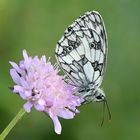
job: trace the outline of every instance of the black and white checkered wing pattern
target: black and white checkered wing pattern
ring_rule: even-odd
[[[94,86],[98,87],[101,85],[105,69],[106,62],[107,48],[107,38],[104,24],[102,18],[99,13],[93,11],[91,12],[87,12],[82,16],[81,16],[71,25],[67,28],[62,37],[59,41],[56,47],[56,55],[57,61],[64,71],[67,76],[73,84],[74,85],[78,87],[85,87],[90,84],[94,85]]]

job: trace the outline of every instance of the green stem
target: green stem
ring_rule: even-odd
[[[8,125],[1,134],[0,136],[0,140],[4,140],[5,138],[14,127],[21,118],[22,118],[26,111],[25,112],[24,108],[21,108],[19,112],[17,114]]]

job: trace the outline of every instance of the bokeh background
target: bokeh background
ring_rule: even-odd
[[[107,30],[109,48],[107,69],[103,83],[103,87],[106,93],[112,115],[112,122],[108,123],[108,113],[105,114],[105,122],[102,128],[100,124],[102,116],[102,104],[94,103],[84,106],[80,108],[81,113],[71,120],[65,120],[61,119],[61,121],[63,128],[62,134],[59,136],[54,133],[53,124],[49,118],[43,114],[33,109],[30,114],[26,114],[6,138],[6,140],[56,140],[54,139],[61,140],[72,140],[92,140],[90,139],[99,140],[133,140],[140,139],[140,44],[140,15],[139,17],[140,9],[140,1],[138,0],[80,0],[39,0],[0,0],[0,132],[4,129],[10,121],[17,113],[22,106],[24,102],[21,98],[14,94],[12,94],[8,87],[14,85],[14,84],[9,74],[10,65],[9,60],[19,62],[22,58],[22,50],[26,49],[29,55],[38,55],[40,56],[44,54],[49,57],[50,55],[52,63],[56,63],[54,53],[56,42],[59,40],[67,26],[73,22],[80,15],[87,11],[95,10],[100,12],[104,20]]]

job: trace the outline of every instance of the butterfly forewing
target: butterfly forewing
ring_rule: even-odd
[[[107,38],[104,24],[102,18],[99,13],[93,11],[91,12],[87,12],[82,16],[81,16],[72,24],[67,28],[62,37],[58,42],[57,46],[56,47],[56,55],[57,61],[64,71],[66,75],[70,81],[71,84],[78,87],[85,87],[91,84],[96,87],[98,87],[101,85],[105,69],[106,62],[107,48]]]

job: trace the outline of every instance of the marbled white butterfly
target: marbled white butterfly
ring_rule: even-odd
[[[103,20],[101,16],[98,12],[94,11],[90,12],[86,12],[83,16],[81,16],[76,20],[65,30],[64,34],[60,40],[58,42],[56,48],[56,55],[57,61],[60,66],[64,71],[71,84],[77,87],[78,87],[78,91],[75,95],[82,97],[84,100],[83,104],[89,103],[89,102],[93,101],[100,102],[104,101],[106,104],[108,109],[108,107],[104,91],[100,88],[103,78],[105,71],[106,62],[107,56],[107,36]]]

